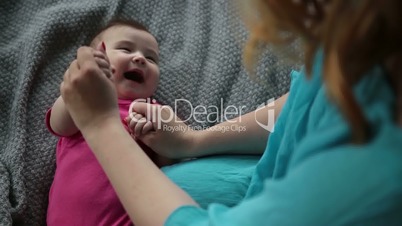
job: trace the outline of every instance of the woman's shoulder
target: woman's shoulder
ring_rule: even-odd
[[[380,67],[374,67],[365,74],[365,75],[353,88],[354,96],[358,104],[370,126],[371,138],[366,144],[360,145],[366,150],[383,150],[396,151],[402,147],[402,129],[396,125],[394,114],[395,96],[389,83],[385,75],[385,71]],[[347,150],[353,150],[357,147],[351,143],[352,135],[351,129],[349,123],[345,120],[339,107],[328,98],[327,93],[324,86],[318,92],[310,109],[308,121],[306,128],[306,135],[300,142],[298,146],[298,151],[292,162],[299,162],[308,157],[340,148]]]

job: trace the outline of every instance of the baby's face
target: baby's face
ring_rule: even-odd
[[[101,41],[105,41],[107,57],[109,58],[113,73],[112,78],[116,88],[119,99],[128,99],[132,100],[140,98],[146,98],[152,96],[156,90],[159,80],[159,49],[157,41],[150,33],[124,25],[118,25],[105,30],[101,36]]]

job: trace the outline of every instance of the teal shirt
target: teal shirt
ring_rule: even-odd
[[[379,67],[373,68],[354,88],[355,96],[371,125],[373,132],[370,142],[358,146],[350,143],[351,130],[338,109],[327,97],[325,88],[322,83],[322,51],[316,57],[311,79],[307,79],[304,72],[292,72],[292,83],[288,99],[275,126],[275,132],[271,134],[264,154],[257,165],[245,198],[237,205],[230,208],[220,204],[210,204],[206,210],[188,205],[177,208],[166,221],[166,226],[221,226],[298,225],[402,225],[402,129],[393,122],[394,95],[384,76],[384,71]]]

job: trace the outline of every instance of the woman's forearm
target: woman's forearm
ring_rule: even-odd
[[[89,145],[108,176],[122,203],[135,225],[162,225],[170,214],[178,207],[184,205],[197,205],[187,194],[170,181],[146,155],[134,141],[117,119],[104,122],[91,129],[82,132]]]
[[[288,94],[285,95],[275,100],[273,104],[270,104],[262,108],[241,116],[237,118],[223,122],[212,127],[207,130],[199,131],[193,131],[194,147],[190,154],[191,155],[199,156],[215,154],[261,154],[265,149],[267,140],[270,133],[273,129],[274,124],[281,111],[283,106],[286,101]]]

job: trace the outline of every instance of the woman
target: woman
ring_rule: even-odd
[[[246,61],[251,66],[256,47],[261,43],[286,44],[296,37],[302,37],[306,45],[305,60],[306,69],[299,73],[293,72],[290,93],[276,123],[275,132],[271,134],[263,156],[258,164],[245,200],[232,208],[213,203],[207,210],[200,209],[195,202],[164,175],[132,141],[121,125],[112,85],[102,73],[94,60],[92,49],[82,47],[78,52],[77,60],[71,64],[61,87],[62,94],[71,115],[106,172],[125,208],[136,225],[341,225],[398,225],[402,224],[402,151],[401,77],[398,67],[402,60],[401,47],[402,3],[398,0],[385,0],[380,2],[372,0],[351,1],[347,0],[256,0],[251,2],[252,10],[246,20],[252,34],[245,52]],[[145,142],[156,140],[160,142],[155,150],[166,155],[173,155],[162,145],[172,140],[178,142],[178,149],[183,150],[188,145],[199,152],[190,152],[186,156],[200,155],[199,150],[206,150],[205,144],[194,138],[197,133],[168,135],[161,130],[142,137]],[[209,154],[221,151],[216,148],[203,152]],[[138,113],[145,113],[142,106],[137,106]],[[141,123],[138,128],[143,128],[145,123]]]

